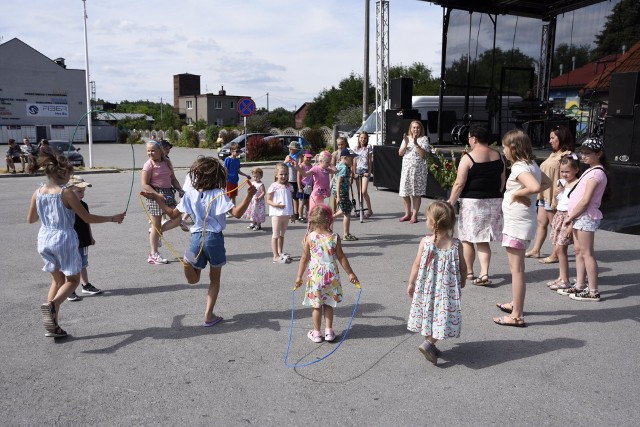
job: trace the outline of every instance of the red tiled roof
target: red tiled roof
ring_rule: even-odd
[[[609,55],[596,61],[587,64],[574,70],[565,73],[550,80],[550,88],[581,88],[595,78],[604,72],[618,57],[618,55]]]
[[[640,42],[637,42],[630,50],[623,55],[621,55],[615,63],[610,65],[601,75],[594,78],[583,87],[587,91],[591,91],[596,89],[600,90],[609,88],[612,74],[616,73],[640,71]]]

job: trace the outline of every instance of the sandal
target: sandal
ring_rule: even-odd
[[[473,273],[468,273],[466,277],[466,280],[469,281],[473,282],[474,281],[477,279],[476,276],[475,277]]]
[[[561,280],[556,283],[549,286],[549,289],[553,291],[557,291],[559,289],[569,289],[571,286],[562,280]]]
[[[523,318],[519,317],[515,318],[510,316],[504,316],[497,318],[493,318],[493,320],[496,324],[504,326],[520,327],[524,327],[527,325],[526,324]]]
[[[334,341],[336,337],[335,333],[334,333],[333,329],[326,329],[325,332],[325,338],[324,336],[325,341],[330,342]]]
[[[399,220],[399,222],[405,222],[409,220],[410,220],[411,217],[408,215],[406,215],[402,217]]]
[[[526,252],[525,255],[526,258],[540,258],[540,254],[538,251],[537,255],[535,252]]]
[[[502,311],[506,313],[511,314],[513,310],[513,307],[511,303],[507,303],[503,304],[497,303],[496,306]]]
[[[489,279],[488,274],[481,274],[480,276],[471,282],[473,285],[480,286],[484,286],[491,285],[492,281]]]
[[[556,258],[557,259],[554,259],[549,256],[548,257],[541,259],[538,262],[542,264],[550,264],[557,263],[560,261]]]
[[[320,331],[309,330],[308,334],[307,335],[308,338],[315,343],[321,343],[323,340],[323,338]]]

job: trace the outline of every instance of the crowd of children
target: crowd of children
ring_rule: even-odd
[[[146,207],[151,219],[149,264],[163,264],[168,262],[157,253],[158,239],[169,223],[191,218],[191,241],[181,261],[187,283],[198,283],[203,269],[210,265],[210,279],[202,325],[209,328],[223,320],[214,310],[220,289],[221,268],[226,262],[224,230],[228,216],[250,220],[249,230],[261,231],[268,204],[272,227],[271,246],[273,263],[291,264],[293,258],[285,249],[285,236],[289,223],[306,220],[307,224],[295,286],[305,285],[304,305],[312,307],[312,328],[306,336],[315,343],[335,340],[332,311],[343,298],[338,264],[342,266],[353,284],[359,282],[342,248],[342,240],[358,240],[350,232],[350,214],[353,207],[349,192],[356,154],[347,147],[341,149],[334,168],[329,152],[319,152],[317,165],[310,163],[314,155],[293,142],[285,162],[275,164],[273,182],[265,186],[262,168],[251,169],[252,179],[242,202],[236,205],[239,183],[240,165],[235,146],[224,164],[212,157],[198,157],[189,169],[183,190],[176,178],[166,148],[156,141],[147,143],[148,160],[143,167],[141,193],[147,200]],[[607,162],[600,139],[590,138],[582,143],[579,156],[573,152],[560,160],[560,180],[552,184],[535,162],[529,137],[519,129],[506,133],[502,140],[504,154],[511,164],[503,201],[504,225],[502,243],[506,250],[511,274],[512,297],[510,302],[496,305],[508,315],[492,319],[498,325],[524,327],[525,250],[536,232],[535,195],[552,185],[558,202],[558,211],[552,222],[552,240],[560,260],[559,277],[547,284],[549,288],[577,300],[599,301],[597,262],[594,253],[594,235],[602,218],[600,204],[608,195]],[[94,295],[101,293],[88,280],[88,247],[94,244],[90,223],[123,222],[126,213],[105,216],[90,214],[88,205],[83,201],[85,188],[92,186],[78,176],[72,176],[73,169],[64,156],[54,156],[44,153],[38,160],[49,180],[34,192],[27,216],[29,224],[41,220],[38,250],[52,279],[46,302],[41,309],[47,337],[60,337],[68,335],[58,324],[58,314],[63,300],[80,300],[75,290],[81,282],[83,294]],[[438,340],[460,337],[461,328],[461,293],[467,273],[460,241],[453,236],[456,217],[453,207],[445,201],[433,201],[426,209],[426,226],[432,233],[421,239],[409,276],[407,293],[411,300],[407,329],[425,336],[419,349],[430,362],[436,364],[442,352],[435,346]],[[577,280],[570,286],[567,247],[572,242],[575,246]],[[338,215],[343,217],[343,238],[333,231],[333,221]],[[324,200],[331,195],[336,199],[335,212]],[[589,168],[580,174],[579,157]],[[356,169],[356,174],[369,174],[367,170]],[[167,224],[161,222],[162,214],[168,216]],[[175,190],[181,195],[179,203],[175,198]],[[369,217],[372,203],[367,201]]]

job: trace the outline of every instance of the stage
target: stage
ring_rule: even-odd
[[[640,166],[632,166],[612,164],[610,170],[611,186],[613,193],[611,200],[603,203],[601,207],[604,217],[600,227],[604,230],[632,234],[640,234]],[[389,145],[375,145],[373,149],[373,183],[375,187],[380,187],[398,191],[399,187],[402,158],[398,153],[399,146]],[[424,197],[435,199],[444,198],[446,194],[430,174],[427,181]],[[437,149],[443,153],[445,157],[449,157],[452,150],[458,159],[462,154],[464,147],[459,145],[437,145]],[[534,149],[538,164],[545,160],[550,154],[550,149]]]

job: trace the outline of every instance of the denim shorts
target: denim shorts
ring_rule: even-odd
[[[573,221],[573,230],[578,230],[588,232],[595,232],[599,227],[601,220],[597,219],[593,219],[585,212]]]
[[[531,240],[526,240],[517,238],[503,233],[502,242],[502,246],[520,250],[525,250],[528,246]]]
[[[552,212],[556,210],[550,206],[552,205],[547,204],[544,200],[541,199],[537,201],[537,207],[543,208],[546,211]]]
[[[88,267],[88,246],[86,247],[80,247],[79,250],[80,255],[81,259],[81,264],[82,268],[84,268]]]
[[[204,269],[209,261],[212,268],[221,267],[226,264],[226,253],[224,243],[224,237],[222,232],[215,232],[207,231],[205,234],[205,239],[204,246],[201,253],[200,252],[202,245],[202,232],[196,232],[192,234],[189,249],[194,255],[200,254],[196,262],[193,266],[198,269]]]

